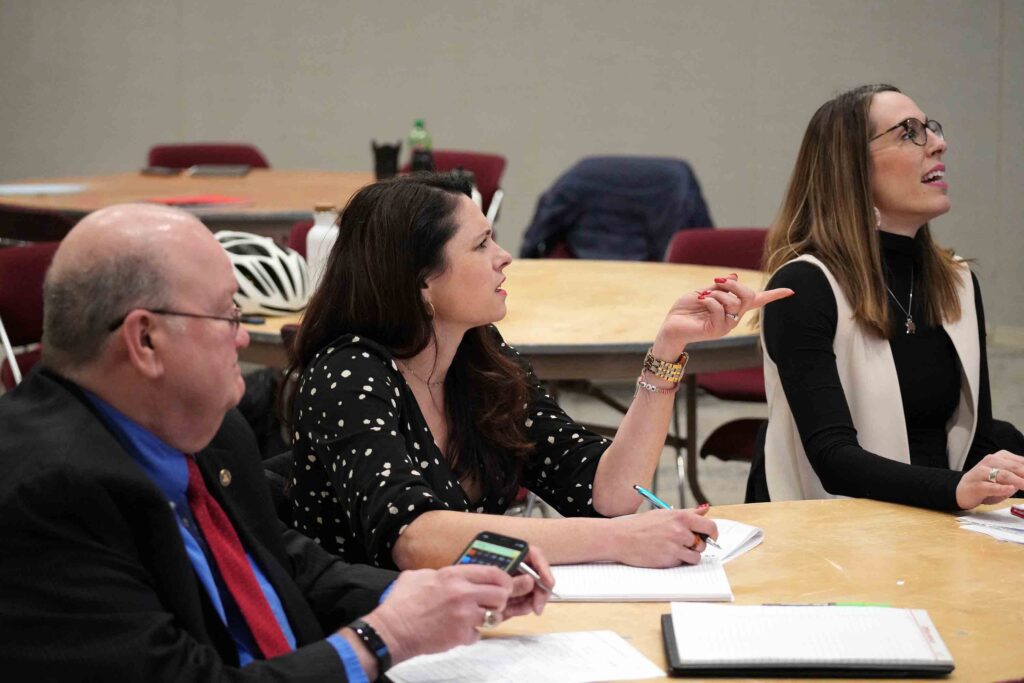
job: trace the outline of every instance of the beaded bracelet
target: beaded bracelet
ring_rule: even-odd
[[[634,394],[634,398],[638,394],[641,389],[653,394],[674,394],[678,392],[681,383],[675,383],[671,389],[662,389],[645,380],[646,371],[644,369],[638,379],[636,385],[636,390]]]

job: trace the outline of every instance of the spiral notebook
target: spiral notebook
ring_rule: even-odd
[[[940,676],[950,673],[954,667],[952,657],[925,610],[876,607],[724,605],[693,603],[672,603],[672,614],[662,616],[663,637],[671,673],[676,676],[780,676],[859,677]]]

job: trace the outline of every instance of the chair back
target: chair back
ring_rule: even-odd
[[[763,228],[709,228],[679,231],[672,239],[665,258],[667,262],[760,270],[766,237],[768,230]],[[719,399],[752,402],[762,402],[766,400],[763,369],[760,365],[755,367],[701,374],[697,380],[698,386]],[[712,452],[722,458],[748,459],[749,448],[739,449],[734,447],[734,442],[749,444],[758,425],[744,425],[737,427],[731,435],[712,442]],[[730,452],[741,454],[728,457],[719,454]]]
[[[18,247],[0,248],[0,318],[11,346],[19,347],[41,342],[43,326],[43,300],[42,287],[46,271],[60,242],[41,242]],[[16,360],[22,373],[26,373],[41,358],[38,348],[9,357],[5,348],[0,351],[3,361],[0,365],[0,379],[6,389],[12,389],[16,383],[16,376],[9,364]]]
[[[674,235],[668,249],[665,260],[671,263],[682,263],[757,270],[761,268],[765,241],[768,230],[763,228],[707,228],[679,231]]]
[[[291,228],[288,239],[288,247],[303,256],[303,258],[307,258],[307,237],[314,224],[312,219],[294,222]]]
[[[39,342],[42,336],[43,318],[43,303],[42,286],[46,271],[60,242],[42,242],[25,246],[0,249],[0,314],[12,345],[22,346]]]
[[[491,203],[500,187],[500,183],[507,161],[505,157],[497,154],[435,149],[432,153],[435,170],[439,172],[446,172],[459,168],[471,171],[474,175],[477,188],[481,194],[482,204],[482,210],[486,215],[490,211]],[[402,172],[409,172],[411,166],[407,164],[402,167]]]
[[[34,242],[59,241],[67,234],[74,225],[75,221],[61,213],[49,210],[5,204],[0,204],[0,238],[23,241]]]
[[[520,256],[528,258],[545,257],[560,243],[565,243],[565,251],[579,258],[616,260],[661,261],[672,236],[678,229],[713,226],[698,182],[689,164],[681,159],[622,156],[604,156],[583,159],[561,176],[552,187],[541,196],[531,223],[525,234]]]
[[[175,168],[186,168],[196,165],[247,165],[254,168],[270,168],[269,163],[259,149],[252,145],[229,143],[189,143],[187,144],[162,144],[151,147],[148,154],[148,165]]]

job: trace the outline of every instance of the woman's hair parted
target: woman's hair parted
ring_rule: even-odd
[[[863,85],[838,95],[821,106],[812,117],[805,132],[782,207],[767,236],[763,268],[771,274],[792,259],[803,254],[813,254],[828,267],[852,306],[858,321],[884,338],[890,338],[889,306],[870,185],[871,164],[869,139],[878,132],[871,130],[869,112],[873,96],[881,92],[901,92],[891,84]],[[959,319],[961,313],[957,291],[961,276],[952,253],[936,244],[926,223],[915,236],[922,248],[922,269],[915,277],[916,283],[928,292],[922,319],[931,326]]]
[[[446,269],[445,246],[457,230],[455,218],[460,196],[471,194],[467,182],[449,174],[414,174],[373,183],[355,194],[339,217],[337,237],[318,288],[311,297],[294,344],[293,360],[285,377],[297,378],[321,350],[343,334],[356,334],[386,346],[397,359],[410,358],[426,348],[433,338],[432,313],[421,295],[428,279]],[[526,437],[525,424],[529,387],[524,369],[504,354],[493,332],[484,326],[467,331],[445,379],[446,413],[451,431],[446,456],[458,478],[475,477],[486,490],[513,495],[532,445]],[[282,416],[290,423],[294,420],[292,396],[281,395]]]

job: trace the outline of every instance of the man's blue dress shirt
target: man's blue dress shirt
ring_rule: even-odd
[[[185,456],[90,392],[85,393],[105,418],[126,449],[167,498],[176,518],[189,560],[216,610],[235,642],[240,663],[243,667],[255,659],[253,653],[258,651],[249,628],[225,585],[193,518],[187,500],[188,470]],[[296,641],[281,602],[275,590],[250,554],[245,552],[255,576],[288,643],[294,650]],[[336,650],[342,662],[349,680],[354,683],[368,683],[357,657],[348,642],[340,635],[334,634],[326,639]]]

